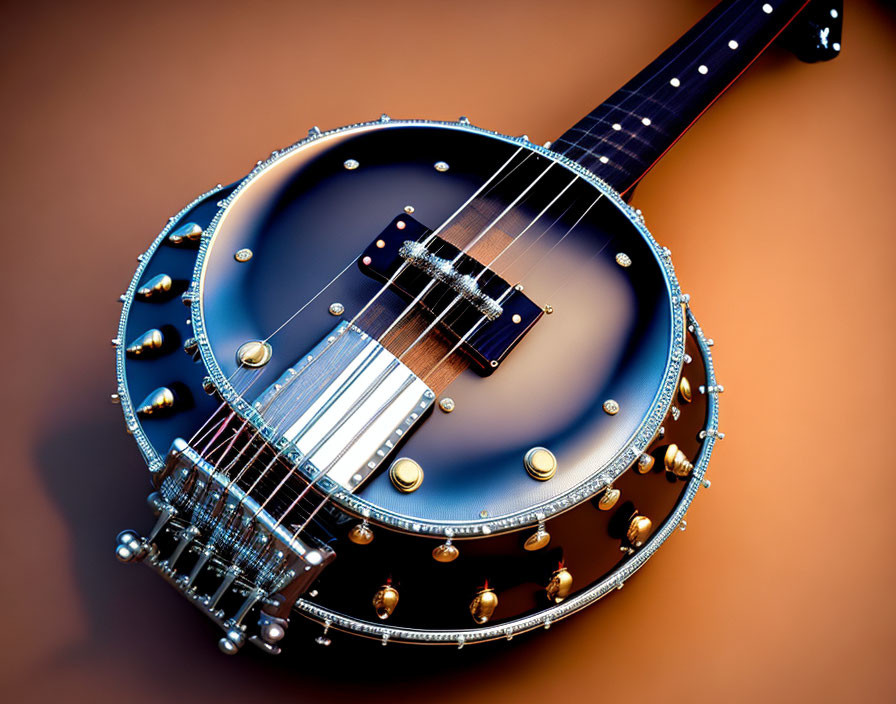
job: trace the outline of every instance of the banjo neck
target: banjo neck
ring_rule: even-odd
[[[839,54],[842,22],[842,0],[775,0],[765,3],[754,0],[728,0],[718,5],[656,59],[606,100],[555,140],[552,147],[588,169],[627,197],[638,182],[742,73],[779,37],[803,61],[812,62],[832,59]]]

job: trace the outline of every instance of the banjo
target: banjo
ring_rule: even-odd
[[[116,339],[117,401],[152,475],[148,505],[158,518],[144,536],[128,529],[117,536],[116,557],[147,565],[221,628],[220,650],[232,655],[247,643],[279,654],[293,614],[319,623],[316,642],[326,647],[337,630],[388,643],[446,644],[460,647],[546,628],[622,587],[675,531],[686,529],[685,514],[699,490],[710,487],[707,466],[719,432],[719,385],[706,337],[674,272],[670,251],[657,243],[629,199],[636,184],[712,103],[774,41],[785,43],[802,61],[833,59],[840,51],[842,2],[725,0],[628,83],[554,141],[541,145],[474,126],[465,117],[453,122],[382,118],[328,131],[312,128],[304,139],[263,159],[242,181],[205,192],[173,217],[143,255],[126,294]]]

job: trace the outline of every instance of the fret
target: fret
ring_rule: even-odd
[[[618,153],[624,154],[633,159],[639,159],[638,153],[627,148],[624,143],[615,141],[607,137],[598,137],[599,141],[603,144],[607,145],[613,149]],[[583,135],[592,136],[591,132],[582,128],[573,127],[569,131]],[[648,140],[641,138],[634,134],[628,133],[632,138],[637,140],[646,145],[651,145]]]
[[[833,30],[824,23],[843,14],[841,0],[815,1],[809,9],[807,0],[780,0],[766,3],[753,0],[727,0],[720,4],[653,62],[555,141],[555,149],[586,167],[623,194],[631,190],[636,183],[700,116],[799,14],[800,31],[814,33],[818,51],[807,60],[832,59],[839,51],[839,25]]]

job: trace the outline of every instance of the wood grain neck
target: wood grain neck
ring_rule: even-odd
[[[625,195],[712,104],[800,14],[800,21],[808,12],[801,14],[809,3],[805,0],[773,0],[767,3],[750,0],[727,0],[717,6],[674,44],[603,103],[555,140],[553,148],[580,163]],[[813,23],[801,29],[820,53],[804,60],[820,60],[834,57],[838,53],[842,1],[812,4]]]

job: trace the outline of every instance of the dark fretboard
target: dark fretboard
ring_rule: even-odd
[[[630,191],[638,181],[724,91],[799,14],[800,31],[816,52],[810,60],[822,60],[836,56],[839,50],[842,1],[813,2],[812,7],[800,14],[809,3],[804,0],[780,0],[769,2],[750,0],[728,0],[721,3],[654,61],[603,103],[577,123],[554,142],[553,149],[568,156],[592,171],[622,193]]]

